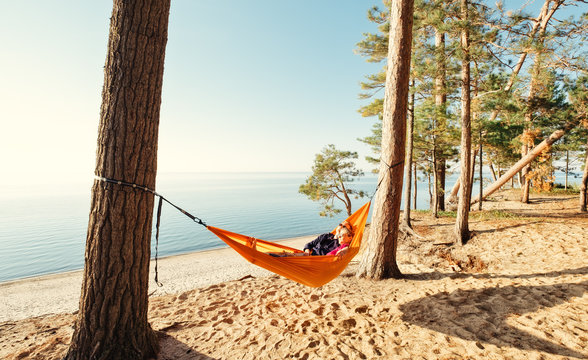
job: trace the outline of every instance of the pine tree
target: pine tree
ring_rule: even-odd
[[[80,305],[70,346],[65,360],[105,359],[122,360],[155,358],[158,351],[157,338],[148,321],[148,284],[151,231],[154,195],[148,192],[115,184],[109,184],[96,180],[93,186],[90,217],[88,227],[84,273]],[[144,186],[155,189],[157,154],[157,141],[170,1],[115,0],[112,13],[104,82],[95,173],[99,176]]]
[[[299,188],[299,192],[305,195],[311,200],[321,202],[323,208],[319,215],[324,216],[334,216],[342,211],[334,206],[337,199],[344,204],[347,215],[352,215],[352,208],[351,197],[360,198],[367,196],[365,192],[350,188],[349,184],[358,178],[364,175],[362,170],[357,169],[353,160],[358,158],[357,152],[343,151],[337,150],[334,145],[330,144],[322,150],[322,152],[316,155],[312,170],[313,172]]]
[[[462,130],[460,152],[461,171],[460,184],[460,192],[455,229],[455,233],[458,244],[463,245],[470,239],[469,224],[469,212],[471,196],[471,166],[470,162],[471,158],[471,107],[470,84],[470,68],[469,25],[469,7],[468,0],[461,0],[461,24],[462,28],[461,33],[462,67],[461,108],[461,126]]]
[[[360,263],[357,275],[374,279],[382,279],[392,276],[397,277],[401,276],[396,260],[396,255],[399,227],[399,221],[403,179],[403,170],[401,166],[394,166],[405,161],[405,137],[411,54],[413,15],[413,0],[392,0],[390,6],[390,24],[383,122],[382,131],[382,150],[379,177],[380,186],[376,194],[368,244]]]

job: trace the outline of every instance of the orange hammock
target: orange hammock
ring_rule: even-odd
[[[297,256],[273,257],[267,253],[303,253],[303,251],[278,244],[227,231],[216,227],[208,226],[206,227],[251,263],[302,284],[312,287],[319,287],[329,282],[338,276],[359,251],[371,202],[368,202],[346,219],[353,227],[354,235],[348,251],[344,256]]]

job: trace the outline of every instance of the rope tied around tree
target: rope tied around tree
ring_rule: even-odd
[[[156,221],[156,229],[155,264],[155,283],[160,287],[164,285],[158,280],[158,253],[159,231],[161,220],[161,216],[163,200],[197,223],[207,228],[207,224],[201,219],[193,215],[176,205],[154,190],[144,186],[136,184],[113,179],[102,177],[96,175],[94,179],[107,183],[120,185],[130,187],[134,189],[138,189],[152,194],[157,197],[159,197]]]
[[[402,160],[392,165],[388,165],[384,160],[380,158],[380,161],[385,164],[388,168],[389,172],[390,171],[394,168],[404,163],[406,161]],[[379,188],[385,177],[383,176],[378,183],[374,192],[370,200],[371,201],[377,192],[377,191]]]

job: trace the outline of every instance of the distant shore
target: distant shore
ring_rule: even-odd
[[[248,276],[258,277],[269,276],[271,273],[248,262],[229,247],[219,249],[200,251],[160,258],[158,266],[159,280],[163,287],[156,286],[154,279],[154,261],[151,262],[149,285],[150,296],[155,296],[185,292],[189,290],[238,279]],[[81,287],[83,270],[76,270],[62,273],[45,275],[10,281],[0,283],[0,322],[12,321],[51,314],[70,313],[77,310]],[[313,239],[315,235],[278,240],[289,247],[302,248],[305,243]]]

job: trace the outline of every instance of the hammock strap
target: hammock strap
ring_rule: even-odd
[[[158,287],[162,287],[164,285],[158,281],[158,249],[159,237],[159,233],[161,214],[163,202],[163,198],[159,197],[157,213],[156,224],[156,234],[155,239],[156,237],[155,256],[155,283],[156,283]]]
[[[120,185],[130,187],[141,190],[151,193],[155,196],[159,197],[158,207],[156,221],[156,230],[155,263],[155,283],[160,287],[164,285],[158,280],[158,249],[159,235],[160,223],[163,201],[167,202],[169,204],[191,219],[195,222],[207,228],[207,224],[201,219],[189,213],[183,209],[174,204],[161,195],[155,191],[145,186],[139,185],[132,183],[107,178],[98,176],[94,176],[96,180],[101,181],[108,183]]]
[[[388,168],[389,172],[390,171],[394,168],[404,163],[404,160],[402,160],[392,165],[388,165],[384,160],[380,158],[380,161],[384,163]],[[374,192],[370,200],[370,201],[373,200],[374,197],[376,193],[379,188],[385,177],[383,176],[378,183]]]
[[[207,228],[207,224],[201,219],[193,215],[171,202],[163,196],[155,191],[145,186],[139,185],[118,180],[111,179],[98,176],[95,176],[95,179],[101,181],[109,183],[121,185],[130,187],[148,192],[158,197],[172,206],[191,219],[195,222]]]

